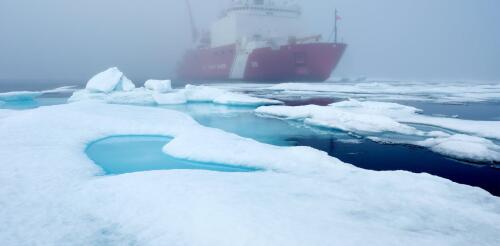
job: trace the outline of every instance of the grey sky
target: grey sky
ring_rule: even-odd
[[[184,0],[0,0],[0,79],[85,80],[90,76],[110,66],[118,66],[133,79],[173,77],[176,64],[190,40],[188,21]],[[500,80],[500,0],[380,0],[376,1],[362,0],[303,0],[304,17],[312,31],[327,35],[331,31],[333,7],[337,7],[342,17],[341,36],[350,46],[340,66],[335,72],[335,76],[362,76],[391,78]],[[226,0],[192,0],[198,25],[207,27],[216,17]]]

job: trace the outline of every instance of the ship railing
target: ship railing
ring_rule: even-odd
[[[296,5],[292,6],[277,6],[271,5],[261,6],[249,4],[236,3],[231,6],[225,11],[226,14],[232,12],[237,11],[252,10],[268,12],[284,13],[291,14],[300,15],[302,11],[300,7]]]

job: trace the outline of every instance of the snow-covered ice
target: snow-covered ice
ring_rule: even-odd
[[[158,105],[168,105],[183,104],[187,103],[187,99],[185,91],[181,90],[182,91],[178,91],[169,93],[155,93],[154,92],[153,97],[155,101]]]
[[[302,120],[306,124],[352,132],[381,141],[376,135],[386,132],[390,132],[407,135],[413,135],[429,138],[424,141],[414,142],[404,142],[427,147],[437,152],[457,158],[475,161],[500,161],[500,147],[492,141],[485,138],[500,139],[500,121],[479,121],[429,116],[419,114],[420,110],[416,108],[394,103],[382,102],[349,100],[325,106],[308,105],[304,106],[267,106],[256,109],[256,113],[266,116],[271,116],[289,119]],[[418,128],[414,125],[427,125],[442,128],[442,131],[426,131]],[[451,137],[443,131],[452,131],[457,133]],[[398,138],[392,142],[402,142]],[[464,146],[469,146],[469,150],[464,150]],[[382,141],[390,142],[386,138]]]
[[[168,92],[172,90],[172,84],[171,80],[147,80],[144,85],[145,88],[159,93],[164,93]]]
[[[106,70],[96,75],[89,80],[86,86],[86,90],[93,92],[109,93],[113,91],[132,91],[135,87],[134,83],[129,79],[117,68],[113,67]]]
[[[398,81],[379,81],[375,80],[362,83],[354,83],[350,82],[346,83],[339,82],[315,84],[307,83],[289,83],[274,85],[267,89],[294,92],[316,92],[326,94],[332,94],[336,96],[347,98],[360,98],[368,100],[405,100],[428,101],[452,103],[491,101],[500,101],[500,83],[486,82],[460,82],[448,83],[426,82]]]
[[[246,95],[242,93],[236,93],[225,90],[207,86],[201,86],[187,85],[185,89],[186,96],[188,101],[193,102],[210,102],[218,104],[230,105],[249,106],[257,106],[266,105],[283,104],[280,101],[262,98],[253,97]]]
[[[364,82],[348,81],[331,81],[324,83],[294,83],[272,84],[246,84],[236,83],[215,85],[216,87],[238,92],[242,90],[251,90],[269,93],[275,98],[284,98],[298,96],[323,96],[341,98],[349,98],[376,101],[422,101],[444,103],[464,103],[471,102],[500,101],[500,82],[483,82],[479,81],[461,82],[412,81],[379,79],[368,79]]]
[[[459,159],[487,162],[500,162],[500,146],[487,139],[479,137],[460,134],[455,134],[450,136],[444,137],[430,138],[415,144],[429,148],[436,152]]]
[[[69,98],[68,102],[73,102],[85,100],[100,100],[108,103],[123,104],[139,104],[143,105],[152,104],[164,105],[177,104],[181,104],[191,102],[209,102],[219,104],[241,106],[256,106],[282,104],[280,101],[263,98],[259,98],[206,86],[202,86],[186,85],[185,89],[176,90],[172,90],[170,81],[147,80],[144,88],[135,88],[135,86],[121,71],[116,68],[111,68],[94,76],[86,85],[86,89],[77,91]]]
[[[0,173],[0,240],[3,245],[277,245],[359,245],[368,243],[376,245],[500,245],[500,199],[478,188],[457,184],[435,176],[398,171],[390,172],[377,172],[356,168],[315,149],[303,147],[279,147],[268,145],[202,126],[183,113],[164,109],[106,104],[90,101],[45,107],[12,114],[0,120],[0,154],[2,161]],[[226,173],[190,170],[155,171],[112,176],[100,176],[101,170],[85,156],[84,150],[89,142],[112,135],[158,135],[175,137],[163,150],[177,157],[203,161],[254,166],[263,168],[268,171],[248,173]]]

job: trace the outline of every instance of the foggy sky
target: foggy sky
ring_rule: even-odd
[[[111,66],[117,66],[133,79],[167,78],[175,76],[175,67],[184,50],[190,46],[189,22],[184,0],[0,0],[0,79],[85,80],[94,74]],[[338,8],[342,17],[340,28],[340,36],[349,46],[344,58],[333,76],[364,76],[382,78],[426,79],[500,80],[500,1],[494,0],[316,0],[302,0],[304,18],[311,31],[327,36],[331,32],[334,7]],[[218,15],[227,0],[192,0],[198,26],[207,27]]]

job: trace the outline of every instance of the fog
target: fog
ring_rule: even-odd
[[[176,65],[185,50],[191,46],[191,41],[188,16],[184,0],[42,0],[0,0],[0,79],[35,80],[82,80],[110,66],[117,66],[133,79],[174,77]],[[376,1],[359,0],[299,0],[303,8],[305,21],[310,31],[328,36],[332,29],[333,9],[337,7],[342,18],[339,26],[341,39],[349,45],[348,50],[333,76],[359,76],[408,79],[479,80],[500,80],[500,2],[496,0],[383,0]],[[216,19],[221,9],[227,4],[227,0],[191,0],[197,26],[208,27],[211,21]]]

